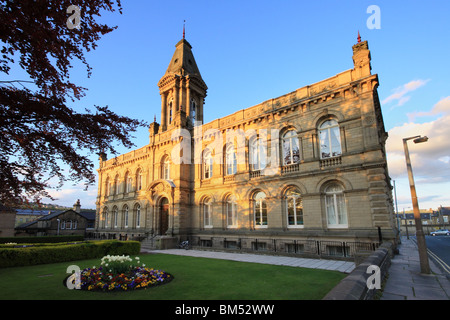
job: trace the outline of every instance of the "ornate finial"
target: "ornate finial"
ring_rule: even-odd
[[[154,121],[156,124],[156,113],[154,116]]]
[[[362,42],[361,41],[361,37],[358,29],[358,36],[357,40],[358,38],[358,43]]]
[[[183,29],[183,39],[185,39],[185,24],[186,20],[184,20]]]

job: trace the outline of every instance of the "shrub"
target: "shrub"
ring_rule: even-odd
[[[87,242],[76,244],[53,245],[19,248],[0,248],[0,267],[32,266],[32,265],[53,263],[87,259],[100,258],[106,255],[124,255],[122,254],[137,255],[140,251],[140,243],[137,241],[127,241],[109,240],[107,241],[101,241]]]
[[[58,243],[62,242],[83,241],[85,236],[81,235],[64,235],[62,236],[56,236],[26,237],[0,237],[0,244],[9,243],[19,243],[17,244],[25,243],[29,244],[34,243]]]

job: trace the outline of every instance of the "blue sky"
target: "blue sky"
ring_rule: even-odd
[[[352,47],[357,41],[358,29],[363,40],[368,40],[372,59],[372,72],[379,75],[380,85],[378,89],[386,128],[390,135],[387,146],[391,178],[395,180],[399,211],[412,207],[401,139],[408,136],[427,135],[430,141],[422,144],[409,143],[420,208],[436,208],[440,205],[450,206],[450,71],[448,59],[450,55],[450,2],[446,0],[438,1],[323,0],[317,1],[192,0],[156,1],[123,0],[123,14],[107,14],[100,19],[110,25],[117,25],[118,29],[102,38],[97,49],[87,54],[87,60],[93,68],[93,75],[88,79],[85,67],[75,62],[71,80],[89,89],[86,96],[72,106],[80,111],[95,105],[107,105],[116,113],[152,122],[155,114],[160,122],[160,97],[157,83],[164,74],[175,49],[175,45],[182,37],[183,21],[186,20],[186,38],[192,46],[194,55],[202,76],[209,88],[204,109],[205,123],[327,78],[352,68]],[[95,208],[96,186],[91,186],[87,192],[80,186],[72,186],[69,182],[63,189],[52,193],[60,199],[57,203],[71,206],[79,197],[84,208]],[[366,11],[371,4],[380,8],[380,29],[369,29],[366,22],[374,13]],[[134,141],[137,148],[148,144],[148,130],[144,128],[136,132]],[[130,151],[119,147],[121,154]]]

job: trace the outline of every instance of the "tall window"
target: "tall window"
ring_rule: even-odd
[[[116,207],[114,207],[113,212],[113,220],[114,220],[113,222],[114,228],[117,228],[118,224],[118,208]]]
[[[254,223],[257,228],[266,227],[267,227],[267,211],[266,196],[264,192],[259,191],[255,194],[253,198],[254,202],[253,210],[254,212]]]
[[[250,141],[250,161],[251,169],[254,170],[261,170],[265,168],[266,164],[266,158],[265,147],[260,138],[256,138]]]
[[[173,119],[173,105],[172,101],[170,101],[168,107],[169,105],[169,124],[171,124]]]
[[[328,186],[325,190],[325,204],[326,208],[327,220],[328,227],[344,227],[344,228],[348,226],[347,217],[347,213],[344,196],[343,189],[340,185],[335,183]]]
[[[203,175],[204,179],[208,179],[212,177],[213,171],[213,158],[210,150],[205,150],[203,160]]]
[[[283,153],[283,165],[288,165],[298,163],[300,160],[299,141],[296,133],[294,130],[290,130],[284,134],[282,138],[283,148],[282,147]]]
[[[140,168],[136,174],[136,190],[139,191],[142,189],[142,171]]]
[[[170,180],[170,161],[168,156],[165,156],[162,163],[162,178],[166,180]]]
[[[136,228],[140,228],[141,224],[141,207],[138,203],[135,207],[135,224]]]
[[[103,212],[104,222],[104,228],[108,228],[108,210],[106,207]]]
[[[106,180],[105,187],[106,185],[105,195],[108,196],[111,194],[111,190],[110,181],[108,177]]]
[[[115,195],[119,194],[119,177],[117,174],[114,180],[114,191],[113,189],[114,194],[117,194]]]
[[[212,202],[210,198],[208,198],[204,201],[203,205],[203,209],[204,227],[207,228],[211,228],[212,226]]]
[[[300,227],[304,225],[303,216],[303,208],[301,194],[297,188],[290,188],[286,193],[286,199],[287,217],[288,227]]]
[[[129,227],[128,226],[129,216],[129,211],[128,206],[124,205],[126,206],[123,209],[123,223],[125,228]]]
[[[236,153],[234,149],[234,145],[232,144],[231,144],[226,148],[226,156],[225,160],[226,168],[226,175],[231,175],[236,174],[237,170],[237,157]]]
[[[237,209],[236,197],[232,195],[229,195],[226,201],[227,226],[229,228],[236,228],[237,226],[237,212],[236,207]]]
[[[126,176],[126,180],[125,178],[126,184],[125,192],[128,193],[132,191],[132,178],[131,174],[127,173]]]
[[[322,123],[319,128],[320,144],[320,155],[321,159],[339,156],[342,154],[341,145],[339,126],[336,120],[331,119]]]
[[[192,99],[191,102],[190,113],[191,111],[191,120],[193,124],[195,124],[196,116],[196,107],[197,109],[196,103],[194,99]]]

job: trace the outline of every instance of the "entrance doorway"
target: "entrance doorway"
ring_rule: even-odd
[[[163,198],[160,203],[160,208],[159,213],[160,211],[159,222],[159,234],[161,235],[165,235],[168,229],[169,215],[169,202],[167,198]]]

